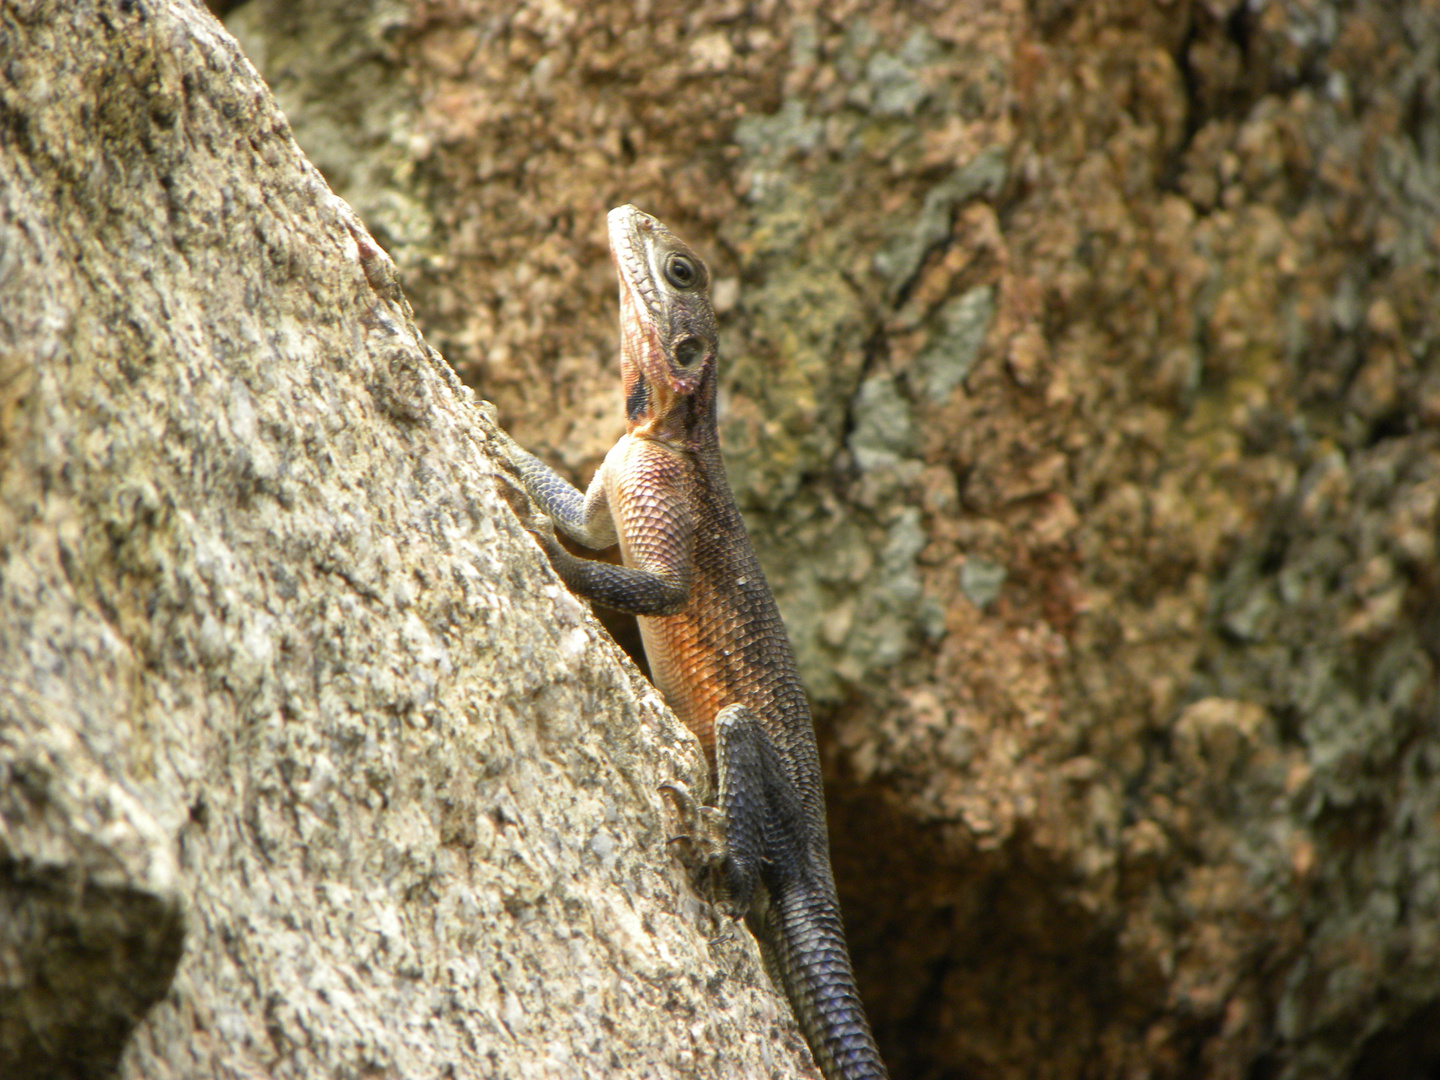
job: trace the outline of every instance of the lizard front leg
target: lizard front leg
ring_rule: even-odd
[[[532,500],[544,515],[547,523],[525,522],[570,591],[610,608],[635,615],[673,615],[688,603],[693,566],[693,528],[684,502],[673,491],[681,479],[666,450],[626,437],[612,450],[584,494],[495,425],[497,439]],[[621,542],[627,565],[619,566],[574,556],[558,542],[548,522],[585,548],[600,549]],[[494,422],[493,405],[485,413]]]
[[[547,519],[577,543],[592,549],[601,549],[617,543],[614,520],[610,512],[604,480],[604,466],[598,471],[588,491],[583,493],[537,457],[522,447],[499,425],[495,408],[490,402],[482,402],[479,407],[493,427],[494,438],[531,499],[537,504]],[[533,521],[526,521],[526,527],[538,535],[546,530]]]

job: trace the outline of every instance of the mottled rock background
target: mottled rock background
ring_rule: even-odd
[[[1396,1078],[1440,1071],[1440,3],[1435,0],[247,2],[225,16],[273,89],[301,147],[393,259],[423,334],[523,441],[584,481],[621,429],[605,210],[631,200],[665,220],[711,260],[727,358],[723,434],[733,479],[818,704],[832,834],[857,968],[882,1048],[898,1077]],[[126,495],[122,481],[60,512],[18,514],[26,530],[55,529],[54,585],[136,654],[86,729],[130,733],[169,713],[165,606],[115,602],[113,582],[163,566],[117,540],[209,509],[243,533],[266,617],[294,627],[279,638],[205,607],[214,593],[184,586],[194,656],[214,668],[183,699],[208,703],[182,739],[273,816],[219,818],[259,845],[255,822],[291,822],[280,851],[335,909],[387,888],[421,978],[344,953],[349,993],[384,1004],[343,1056],[312,1063],[401,1062],[375,1032],[411,1029],[372,978],[465,988],[434,973],[496,957],[449,927],[444,874],[374,872],[444,860],[457,842],[472,876],[513,864],[496,838],[539,850],[557,875],[592,864],[565,846],[612,800],[636,904],[683,912],[686,891],[658,843],[652,780],[687,755],[613,772],[572,761],[582,804],[544,830],[509,827],[486,785],[507,785],[513,765],[487,749],[455,750],[458,720],[417,733],[375,722],[367,674],[342,723],[317,706],[275,705],[253,671],[376,670],[359,643],[316,668],[329,591],[351,558],[412,584],[371,588],[375,640],[406,641],[408,610],[441,638],[438,689],[388,689],[381,699],[449,702],[451,682],[505,678],[516,666],[476,642],[511,633],[568,673],[516,678],[631,686],[488,493],[482,509],[453,511],[506,537],[485,561],[416,524],[490,490],[450,431],[443,373],[422,360],[380,359],[332,388],[323,414],[354,412],[352,437],[374,442],[355,492],[378,499],[391,484],[408,509],[366,512],[393,547],[285,539],[264,492],[266,455],[250,448],[303,416],[251,338],[311,366],[354,348],[345,301],[373,335],[372,301],[331,297],[350,268],[313,271],[289,318],[343,343],[294,352],[305,339],[266,309],[222,363],[248,366],[238,406],[231,366],[211,398],[195,393],[194,435],[136,363],[108,375],[147,403],[156,447],[211,446],[183,475],[186,494]],[[368,852],[376,820],[430,806],[399,772],[368,780],[343,727],[481,788],[483,845],[436,813],[395,863],[305,861],[317,722],[328,768],[381,816],[340,830]],[[116,849],[140,896],[162,898],[146,954],[162,987],[185,894],[187,806],[153,751],[125,750],[143,797],[107,812],[150,847]],[[197,328],[292,288],[286,269],[348,222],[340,209],[288,225],[295,238],[278,254],[268,224],[278,195],[258,184],[207,278],[244,294],[214,296],[193,315]],[[338,1008],[307,968],[258,969],[311,993],[308,1013],[272,1006],[260,976],[205,1028],[218,1047],[242,1043],[266,1069],[305,1076],[297,1046]],[[456,1038],[460,1061],[569,1076],[585,1058],[585,1020],[550,1031],[497,1021],[471,1044]],[[647,986],[645,944],[595,946],[596,927],[546,887],[531,913],[620,986]],[[112,139],[167,144],[147,86],[213,94],[244,77],[227,58],[203,87],[159,62],[134,95],[88,122],[117,126]],[[174,987],[131,1045],[131,1069],[202,1013],[210,955],[190,936]],[[90,476],[91,443],[14,435],[24,378],[0,380],[6,461],[50,453],[49,474]],[[752,962],[709,952],[686,917],[666,971],[690,988],[730,973],[717,1009]],[[627,996],[576,997],[569,1015],[621,1016],[642,1026],[638,1046],[694,1025]],[[99,229],[92,211],[141,181],[89,166],[58,172],[80,186],[71,230]],[[11,94],[2,113],[5,155],[25,155],[37,99]],[[98,251],[152,265],[132,228],[100,236]],[[43,4],[0,6],[0,56]],[[95,4],[112,35],[160,3]],[[725,1021],[731,1040],[771,1004],[757,996]],[[22,720],[39,674],[6,673]],[[124,208],[167,207],[175,185],[151,186]],[[111,335],[177,332],[172,311]],[[216,931],[230,962],[263,935]],[[317,530],[341,496],[313,485]],[[534,723],[518,688],[506,723]]]

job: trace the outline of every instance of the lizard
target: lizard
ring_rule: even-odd
[[[637,616],[652,678],[668,704],[700,741],[716,780],[716,806],[699,808],[680,784],[664,785],[685,818],[704,820],[712,838],[706,859],[716,867],[731,911],[746,914],[769,970],[784,991],[826,1080],[871,1080],[887,1076],[855,984],[831,867],[818,752],[809,706],[781,617],[741,518],[724,469],[717,428],[718,337],[707,264],[657,219],[628,204],[608,213],[609,246],[619,279],[621,366],[627,427],[584,493],[496,428],[513,469],[544,517],[528,525],[567,588],[596,603]],[[555,527],[586,548],[621,547],[622,566],[574,556],[556,540]]]

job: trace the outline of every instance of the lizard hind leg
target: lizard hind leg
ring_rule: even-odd
[[[809,876],[809,849],[806,841],[804,804],[775,744],[752,709],[732,703],[716,715],[717,806],[703,805],[679,782],[663,783],[660,789],[672,805],[680,831],[670,842],[682,844],[693,873],[716,882],[723,897],[720,907],[735,918],[753,910]]]
[[[758,884],[764,883],[773,895],[783,881],[792,880],[808,870],[808,848],[805,838],[805,813],[801,797],[775,744],[754,712],[742,705],[732,704],[719,711],[715,720],[718,804],[725,820],[724,884],[732,902],[739,908],[750,908]]]

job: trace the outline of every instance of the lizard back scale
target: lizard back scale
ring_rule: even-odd
[[[628,204],[609,212],[610,247],[620,281],[621,365],[628,433],[616,442],[585,494],[507,438],[507,449],[529,493],[556,527],[590,549],[620,543],[623,567],[571,556],[547,529],[536,535],[566,586],[597,603],[637,615],[655,683],[679,718],[698,736],[717,775],[722,840],[721,871],[729,898],[746,916],[827,1080],[870,1080],[887,1076],[856,989],[831,868],[818,754],[810,713],[785,629],[735,504],[721,457],[716,420],[718,337],[705,263],[658,220]]]

